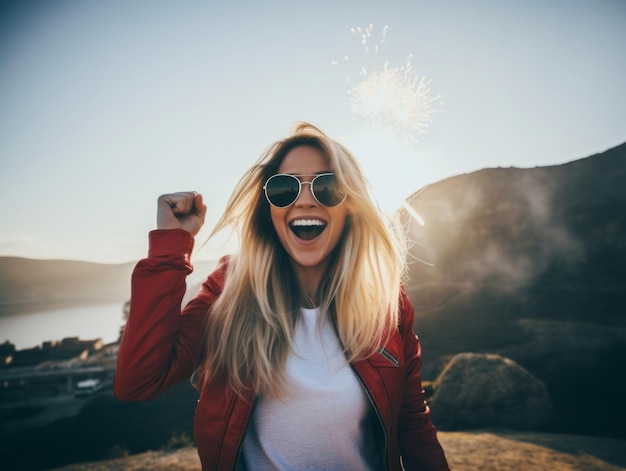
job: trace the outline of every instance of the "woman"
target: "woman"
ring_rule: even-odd
[[[223,258],[192,301],[181,311],[186,276],[191,272],[190,253],[207,211],[200,194],[193,192],[162,195],[158,201],[157,230],[151,232],[148,258],[139,262],[133,273],[130,313],[120,347],[114,387],[116,395],[123,400],[148,400],[192,375],[200,391],[193,430],[204,470],[344,470],[444,470],[448,467],[427,407],[420,379],[421,350],[413,329],[413,308],[400,283],[406,264],[400,235],[389,228],[370,199],[365,178],[354,156],[311,124],[301,123],[293,135],[273,145],[240,181],[213,233],[231,225],[239,232],[241,247],[237,256]]]

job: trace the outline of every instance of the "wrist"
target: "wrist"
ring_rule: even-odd
[[[155,257],[178,255],[183,257],[189,262],[194,244],[194,239],[191,233],[179,227],[170,229],[158,228],[149,232],[149,241],[148,258]]]

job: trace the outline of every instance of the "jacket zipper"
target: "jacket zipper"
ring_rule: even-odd
[[[248,415],[244,429],[239,440],[235,462],[234,470],[236,471],[241,458],[241,450],[243,443],[244,438],[247,431],[250,425],[250,421],[255,408],[258,402],[258,396],[254,398],[253,404]]]
[[[351,365],[350,365],[356,377],[367,397],[378,419],[380,425],[383,432],[384,440],[383,455],[382,453],[381,459],[384,464],[384,470],[388,470],[387,457],[388,439],[387,434],[382,418],[378,409],[370,393],[356,369]]]
[[[378,350],[378,353],[386,359],[396,367],[399,367],[400,365],[399,361],[395,358],[393,354],[386,349],[386,348],[381,346]]]

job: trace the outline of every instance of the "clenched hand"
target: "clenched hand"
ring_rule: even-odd
[[[202,195],[192,190],[192,192],[180,192],[162,195],[158,198],[157,217],[157,229],[175,229],[180,228],[190,232],[193,237],[199,232],[204,222],[207,208],[203,201]]]

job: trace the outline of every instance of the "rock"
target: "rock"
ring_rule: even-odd
[[[501,427],[518,430],[528,430],[539,429],[548,424],[552,411],[552,405],[545,384],[513,361],[495,354],[462,353],[454,356],[435,381],[435,393],[431,402],[433,419],[437,427],[443,430],[471,429],[483,427]]]

